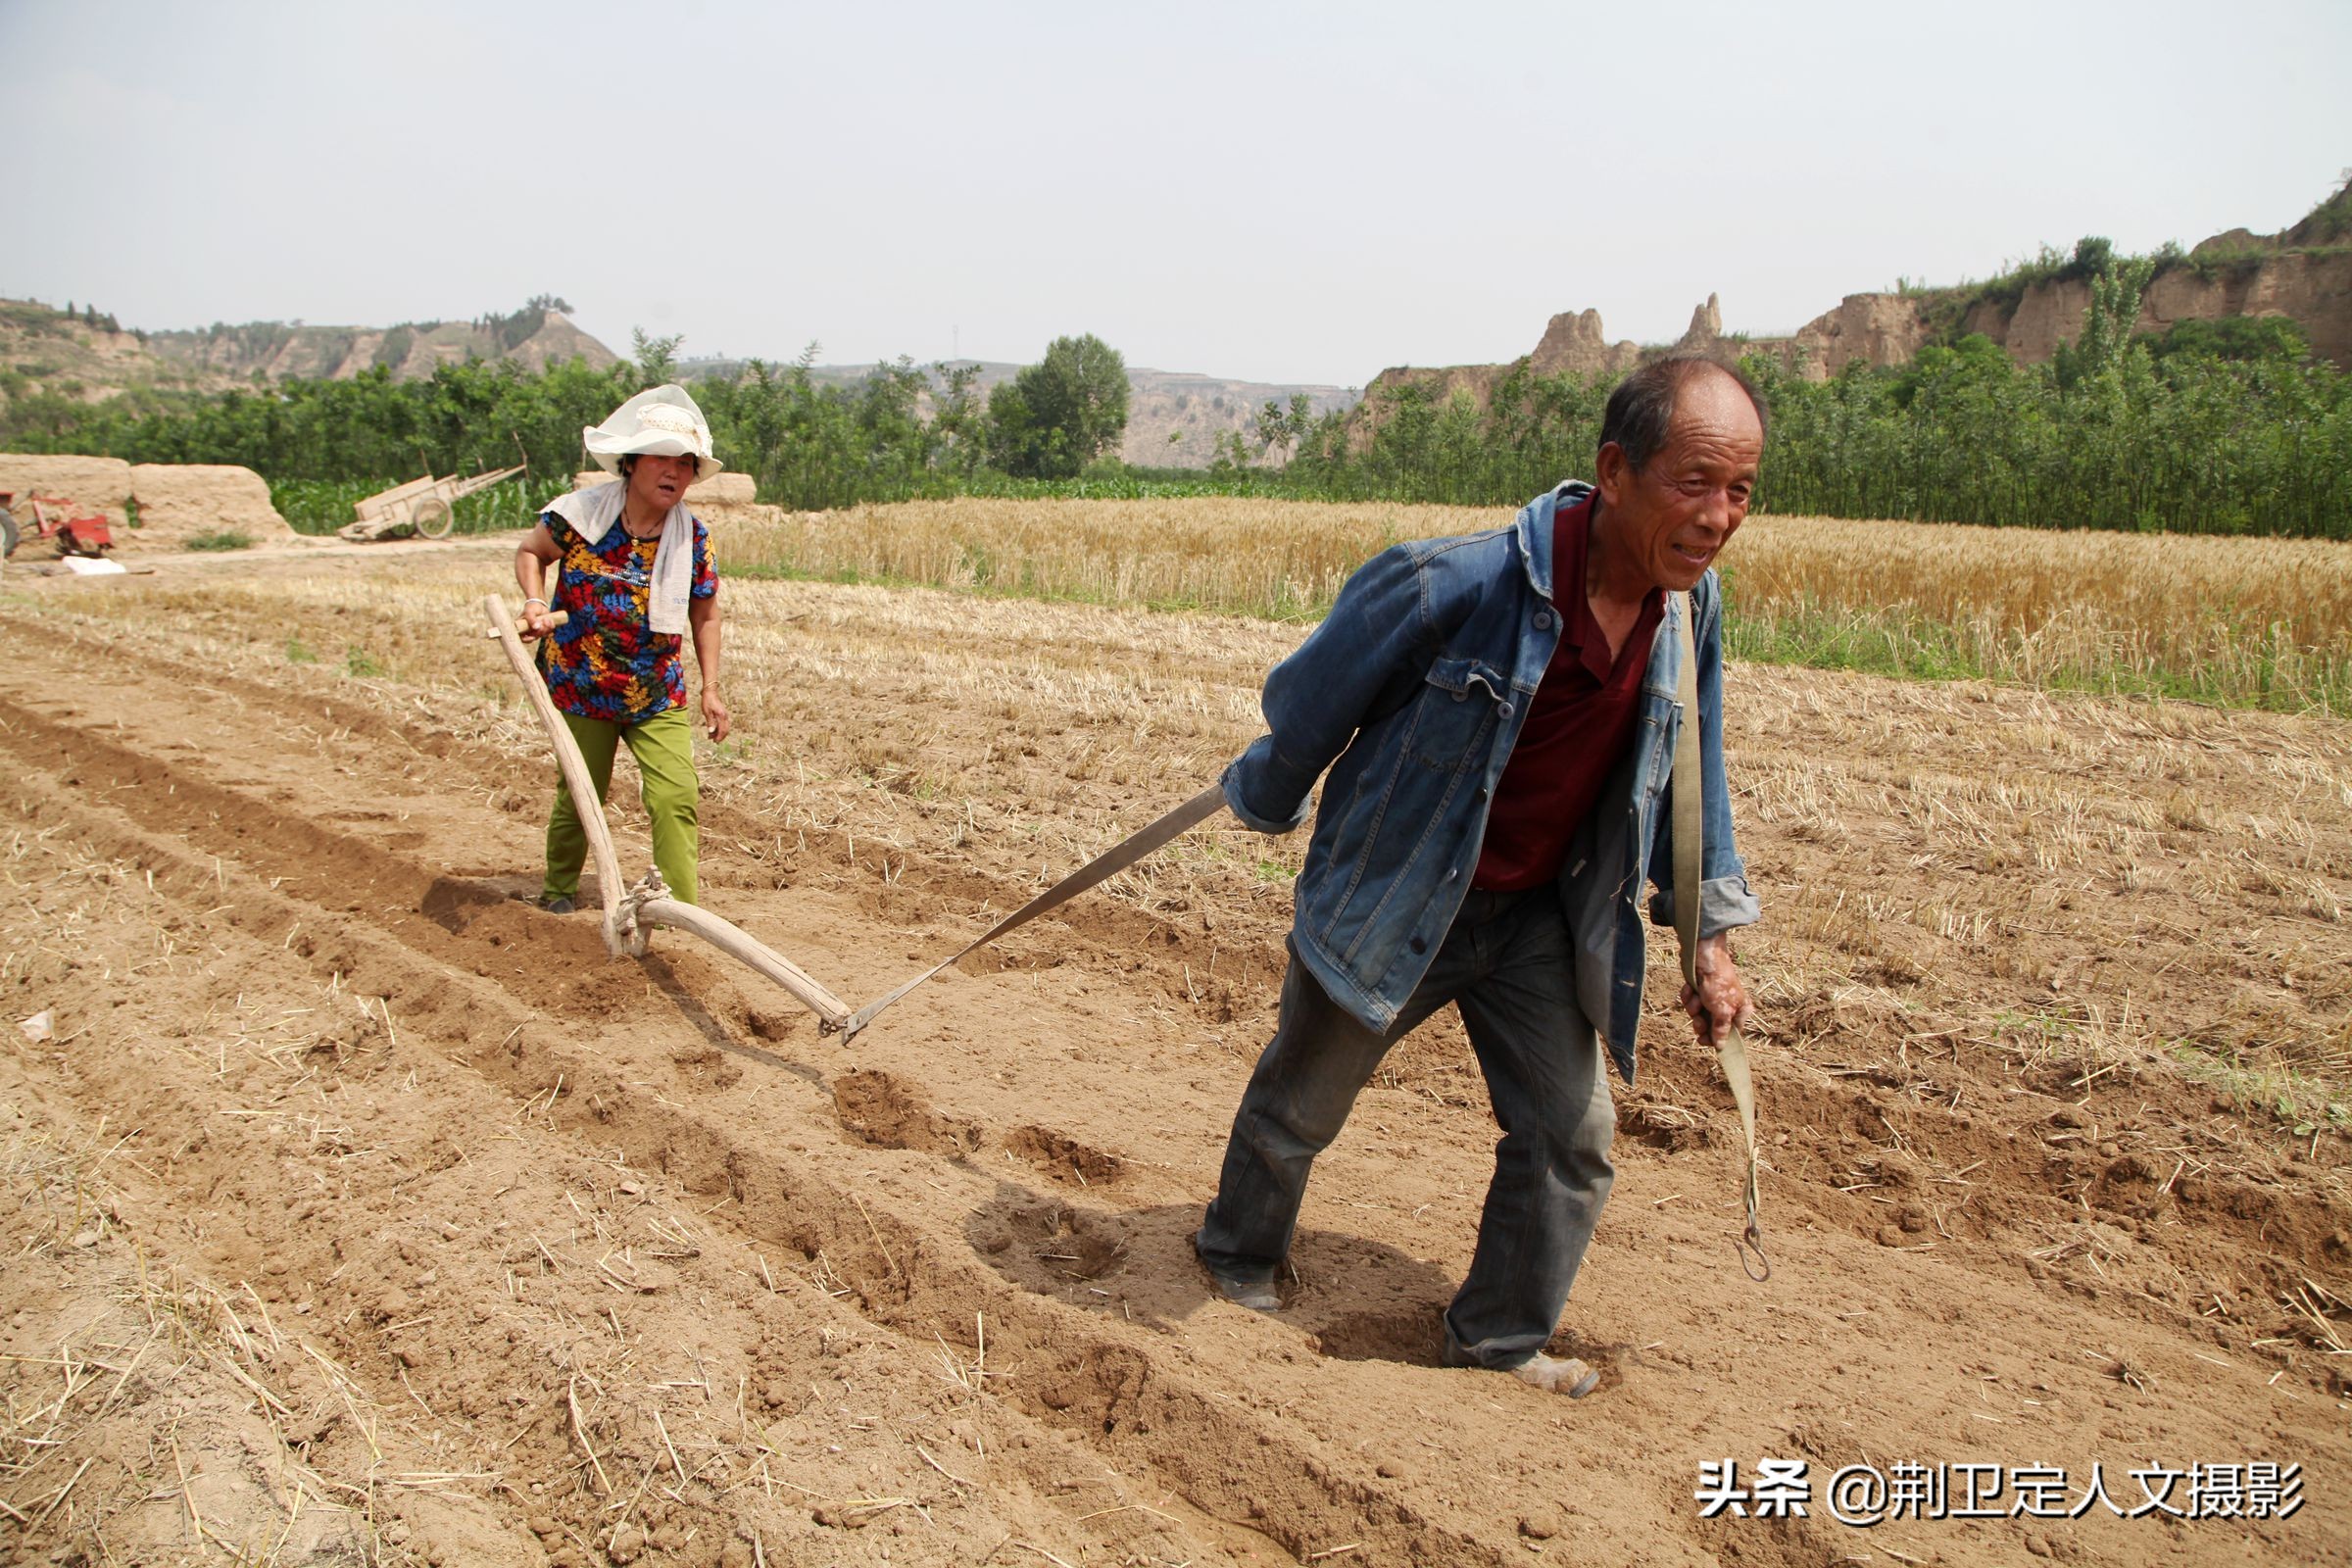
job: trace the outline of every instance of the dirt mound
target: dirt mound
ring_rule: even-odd
[[[725,469],[718,474],[690,486],[685,499],[694,514],[707,522],[736,520],[751,514],[746,511],[757,503],[756,482],[750,474]],[[582,470],[574,475],[574,490],[585,489],[610,481],[613,477],[599,470]]]
[[[60,496],[94,511],[102,511],[119,531],[127,525],[127,506],[133,487],[131,465],[113,458],[0,453],[0,490]],[[30,526],[30,510],[20,501],[16,508],[21,525]]]
[[[756,483],[750,474],[729,470],[701,481],[690,487],[686,497],[688,504],[700,513],[707,513],[713,509],[752,505],[757,502]]]
[[[126,556],[182,549],[195,536],[222,533],[242,534],[255,545],[290,544],[299,538],[272,507],[268,484],[249,467],[215,465],[133,465],[112,458],[0,454],[0,489],[56,494],[102,513],[112,521],[116,552]],[[136,502],[138,526],[129,527],[129,503]],[[29,513],[20,506],[20,523],[29,523]]]
[[[129,469],[131,489],[140,511],[140,528],[119,542],[145,551],[183,549],[190,539],[209,534],[241,534],[254,544],[286,544],[298,538],[272,506],[268,484],[249,467],[221,465],[138,465]]]

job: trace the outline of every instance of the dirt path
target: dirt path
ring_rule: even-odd
[[[1622,1095],[1619,1185],[1561,1339],[1608,1374],[1581,1404],[1436,1365],[1436,1315],[1465,1263],[1494,1134],[1457,1028],[1432,1028],[1400,1049],[1317,1174],[1280,1319],[1210,1301],[1186,1246],[1272,1003],[1288,899],[1277,848],[1225,829],[935,985],[846,1048],[752,976],[667,934],[644,964],[607,962],[592,922],[526,908],[548,772],[490,655],[451,616],[469,581],[352,561],[264,583],[66,585],[0,604],[0,784],[11,796],[0,1125],[9,1140],[0,1535],[29,1559],[511,1562],[1503,1563],[1546,1556],[1641,1563],[2340,1562],[2352,1535],[2342,1357],[2352,1264],[2344,1140],[2183,1075],[2168,1041],[2326,1042],[2345,1025],[2346,926],[2314,910],[2352,891],[2352,755],[2341,726],[1745,671],[1744,835],[1775,922],[1750,949],[1783,1041],[1763,1068],[1775,1278],[1752,1287],[1732,1263],[1735,1124],[1701,1055],[1653,1018],[1640,1087]],[[1253,674],[1295,632],[800,585],[749,585],[729,635],[738,714],[762,747],[707,761],[706,900],[853,999],[870,996],[1179,793],[1247,733]],[[2302,1464],[2304,1506],[2290,1519],[1834,1520],[1820,1490],[1832,1469],[1904,1462],[2063,1466],[2071,1508],[2095,1464],[2127,1509],[2147,1466]],[[1700,1518],[1700,1463],[1810,1460],[1810,1518]]]

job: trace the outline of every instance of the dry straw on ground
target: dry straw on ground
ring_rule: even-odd
[[[1891,683],[1735,663],[1729,743],[1752,869],[1774,885],[1773,929],[1798,943],[1772,994],[1926,986],[1951,961],[1991,967],[2040,997],[2020,1039],[2164,1059],[2178,1051],[2234,1092],[2292,1106],[2291,1123],[2352,1102],[2352,1046],[2336,946],[2352,889],[2341,832],[2352,785],[2341,723],[2165,703],[2104,704],[1967,681]],[[1303,625],[934,592],[729,580],[726,671],[741,738],[709,758],[704,787],[761,820],[767,841],[741,847],[782,866],[806,838],[840,836],[853,858],[893,877],[910,861],[1015,855],[1033,892],[1200,787],[1260,730],[1258,682],[1306,634]],[[327,693],[350,686],[353,661],[318,628],[344,627],[387,686],[469,741],[544,759],[544,741],[507,677],[466,637],[485,571],[455,561],[369,580],[338,575],[153,588],[138,603],[143,631],[200,638],[223,665]],[[1220,819],[1111,882],[1106,898],[1153,913],[1279,900],[1305,848],[1303,833],[1271,840]],[[2176,993],[2173,938],[2205,955],[2226,929],[2258,980]],[[2145,982],[2102,998],[2058,994],[2085,956],[2128,954]],[[1858,852],[1889,855],[1884,888],[1866,893],[1850,865],[1837,878],[1795,873],[1781,856],[1847,860]],[[612,808],[624,838],[644,832],[631,789]],[[284,648],[297,636],[317,642],[317,662],[289,670]],[[2140,921],[2167,905],[2170,936],[2158,942]],[[2230,911],[2219,926],[2187,918],[2188,908]],[[2076,899],[2054,942],[2051,904]]]
[[[136,1261],[252,1346],[199,1360],[172,1306],[67,1339],[29,1316],[0,1370],[41,1440],[68,1379],[97,1404],[171,1372],[150,1405],[0,1453],[0,1501],[26,1519],[55,1507],[34,1548],[191,1561],[224,1541],[248,1562],[359,1560],[297,1550],[314,1520],[373,1550],[442,1562],[1503,1560],[1540,1503],[1589,1529],[1586,1556],[1721,1555],[1711,1524],[1658,1548],[1656,1509],[1587,1504],[1689,1491],[1692,1425],[1788,1432],[1809,1452],[1930,1452],[1962,1420],[2080,1476],[2116,1451],[2341,1448],[2346,1129],[2352,1129],[2352,732],[2340,719],[1733,663],[1726,724],[1741,847],[1768,917],[1740,938],[1770,1042],[1758,1051],[1781,1277],[1819,1298],[1758,1338],[1729,1247],[1737,1126],[1707,1057],[1672,1015],[1671,938],[1656,935],[1641,1085],[1624,1085],[1621,1194],[1572,1308],[1571,1346],[1639,1347],[1613,1361],[1608,1434],[1437,1369],[1437,1319],[1474,1237],[1493,1118],[1457,1021],[1402,1042],[1319,1170],[1289,1326],[1242,1321],[1200,1285],[1188,1243],[1236,1095],[1271,1024],[1304,837],[1205,824],[844,1048],[674,945],[638,973],[605,961],[591,930],[499,897],[533,891],[553,769],[514,680],[478,634],[507,551],[491,545],[42,585],[0,602],[20,656],[0,703],[0,772],[24,806],[1,848],[0,988],[54,1013],[56,1040],[0,1055],[0,1157],[14,1079],[56,1098],[35,1160],[0,1158],[0,1321],[66,1270]],[[713,906],[868,996],[1188,794],[1257,734],[1262,672],[1307,632],[1271,621],[974,594],[729,579],[727,674],[738,738],[703,747],[705,883]],[[2339,1497],[2237,1555],[2294,1565],[2342,1537]],[[2080,1554],[2134,1566],[2165,1556],[2129,1521],[2085,1520]],[[88,1227],[66,1149],[123,1184],[122,1221]],[[1988,1314],[2014,1330],[1955,1360],[1915,1353]],[[1961,1541],[1973,1563],[2027,1557],[2020,1520]],[[622,763],[621,837],[642,864],[644,825]],[[168,1417],[214,1376],[217,1421]]]

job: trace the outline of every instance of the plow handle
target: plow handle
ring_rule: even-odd
[[[604,935],[609,954],[617,957],[631,949],[631,934],[621,930],[620,907],[623,886],[612,841],[583,758],[553,703],[543,678],[521,640],[503,596],[492,593],[482,602],[495,637],[502,642],[508,658],[547,734],[588,838],[605,911]]]
[[[559,627],[568,623],[569,616],[568,612],[554,612],[551,617],[552,624]],[[496,641],[502,635],[499,628],[494,625],[485,629],[484,635],[486,639]],[[515,633],[517,639],[526,643],[535,640],[527,636],[517,629]]]

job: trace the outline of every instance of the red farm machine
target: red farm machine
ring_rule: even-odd
[[[0,555],[13,556],[24,539],[55,539],[60,556],[100,557],[114,546],[110,523],[104,514],[88,511],[66,497],[25,492],[0,491]],[[16,512],[21,505],[32,519],[28,528],[19,521]]]

